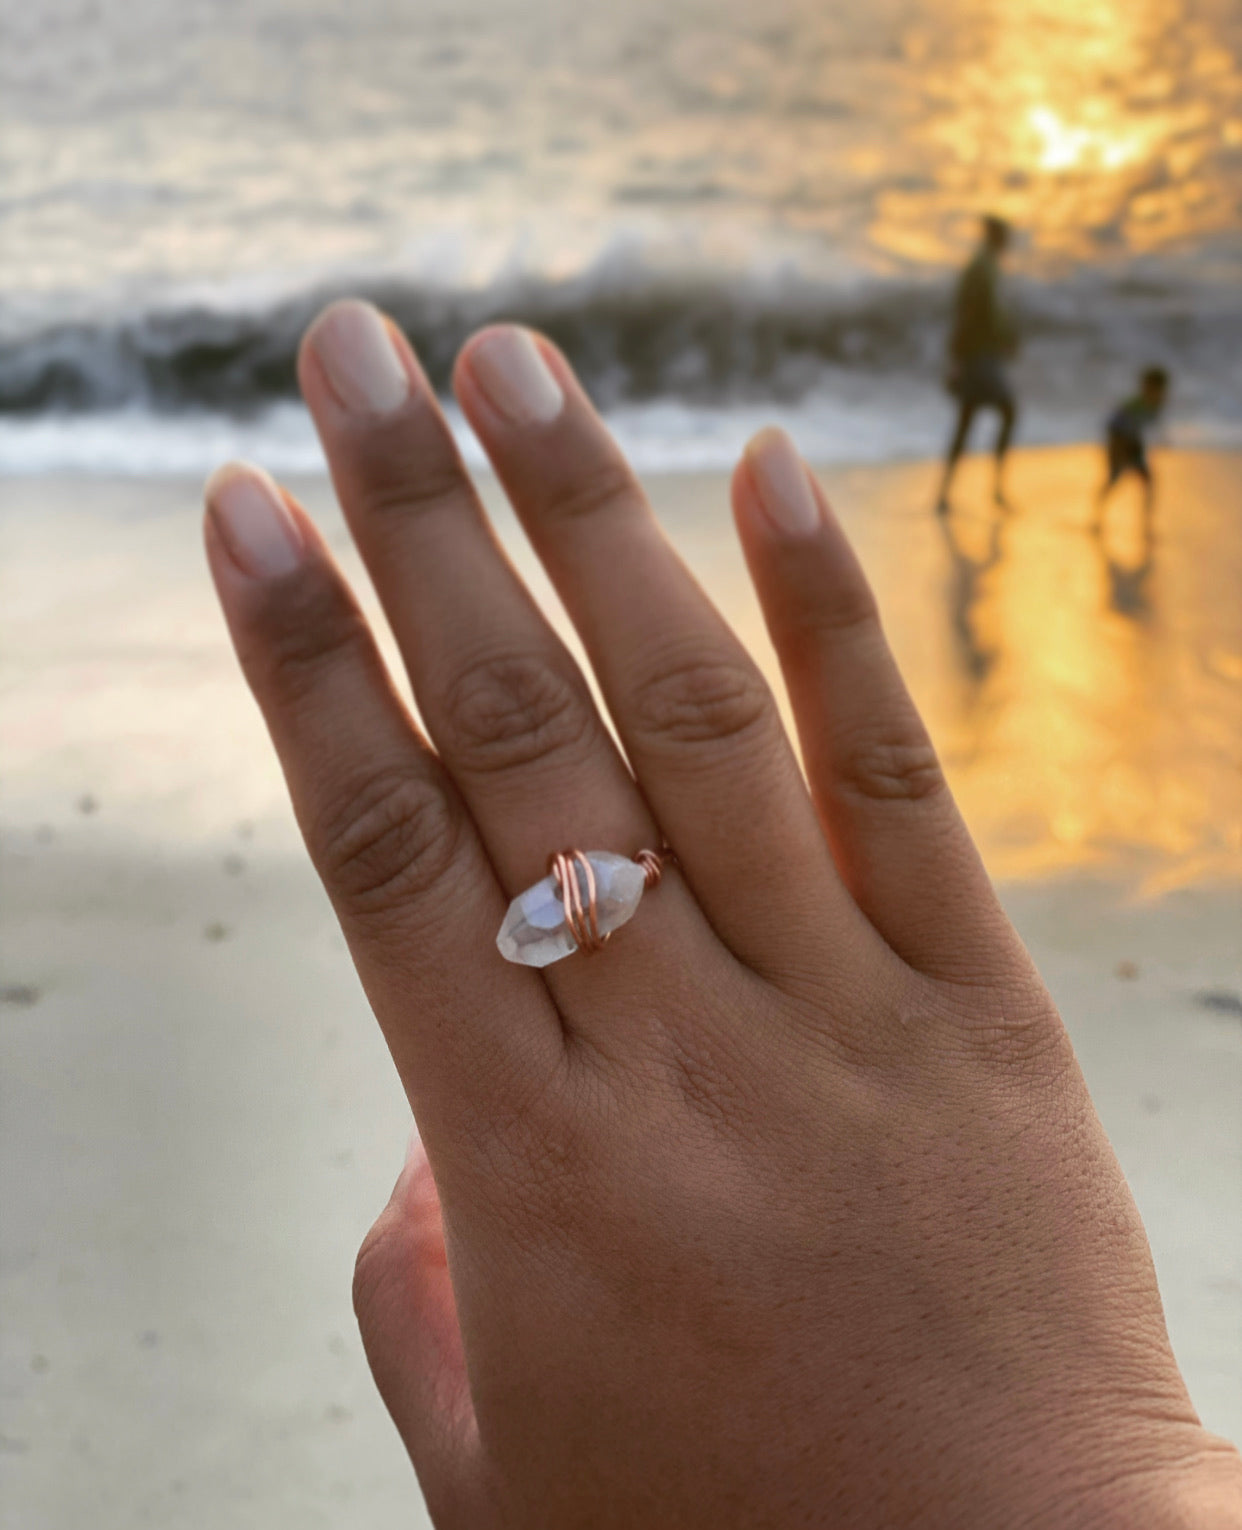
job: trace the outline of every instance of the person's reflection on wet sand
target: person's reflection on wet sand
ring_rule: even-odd
[[[962,535],[962,516],[940,516],[938,521],[951,561],[949,595],[951,624],[966,673],[972,681],[983,682],[1000,655],[996,645],[988,645],[978,631],[978,606],[985,577],[1000,562],[1003,555],[1002,540],[1003,515],[997,511],[987,518],[982,553],[978,555],[967,548]]]
[[[1141,557],[1138,562],[1127,562],[1116,555],[1106,544],[1102,535],[1098,542],[1108,582],[1107,604],[1110,609],[1135,622],[1145,622],[1151,617],[1153,609],[1149,583],[1153,567],[1154,540],[1149,522],[1144,529]]]

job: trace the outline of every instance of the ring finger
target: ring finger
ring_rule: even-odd
[[[841,958],[876,944],[875,935],[837,874],[772,696],[752,660],[665,539],[633,474],[562,357],[549,344],[520,329],[502,326],[476,336],[461,353],[456,376],[457,393],[581,637],[630,760],[657,814],[675,833],[675,846],[695,895],[722,939],[744,962],[773,979],[800,967],[828,932]]]

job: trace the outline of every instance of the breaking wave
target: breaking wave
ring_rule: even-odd
[[[191,434],[210,421],[212,443],[270,433],[280,456],[310,463],[314,448],[289,407],[297,398],[295,367],[299,338],[321,304],[346,292],[370,298],[388,311],[408,334],[438,391],[447,394],[453,359],[465,337],[478,326],[501,319],[536,325],[562,347],[597,401],[612,416],[633,421],[657,458],[677,456],[676,443],[656,441],[664,427],[712,443],[735,434],[710,424],[720,415],[741,418],[757,407],[832,419],[831,456],[866,436],[868,456],[893,447],[897,425],[916,449],[927,449],[929,424],[910,434],[924,398],[934,400],[937,435],[944,407],[937,393],[949,303],[947,272],[922,280],[826,280],[795,269],[742,273],[653,270],[638,260],[607,259],[563,281],[523,274],[468,288],[375,273],[313,280],[260,294],[236,288],[166,294],[147,304],[117,302],[107,313],[65,315],[50,306],[0,306],[0,471],[54,470],[60,451],[67,469],[108,462],[125,471],[158,470],[167,464],[157,449],[144,469],[139,442],[180,441],[173,458],[195,458]],[[1218,441],[1242,436],[1242,313],[1226,292],[1128,277],[1110,282],[1096,273],[1064,285],[1014,286],[1024,337],[1024,393],[1044,422],[1026,438],[1078,438],[1092,432],[1108,395],[1145,361],[1160,360],[1179,376],[1179,410],[1193,437]],[[105,436],[126,421],[132,450],[108,450]]]

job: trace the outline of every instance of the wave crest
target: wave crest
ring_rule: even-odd
[[[312,281],[258,298],[232,289],[210,296],[183,294],[91,319],[0,308],[0,412],[15,420],[135,410],[165,417],[200,412],[246,420],[296,397],[295,364],[300,336],[324,302],[347,293],[369,298],[389,312],[408,334],[437,389],[446,393],[453,360],[466,336],[481,325],[505,319],[538,327],[563,348],[597,402],[606,409],[672,399],[698,408],[795,402],[854,377],[916,377],[933,384],[940,371],[951,297],[952,274],[940,271],[921,279],[818,279],[793,266],[738,274],[654,268],[616,250],[582,273],[559,281],[536,275],[511,275],[477,288],[377,275]],[[1033,381],[1052,400],[1080,389],[1085,375],[1127,378],[1130,367],[1159,359],[1205,396],[1235,397],[1242,352],[1242,312],[1224,289],[1083,273],[1059,285],[1013,285]]]
[[[482,325],[503,320],[536,326],[563,349],[601,405],[673,396],[700,403],[735,402],[753,396],[799,397],[814,386],[824,366],[857,365],[874,371],[922,364],[936,354],[944,330],[947,295],[937,286],[895,285],[849,290],[794,275],[733,279],[682,274],[652,275],[636,282],[633,272],[604,270],[560,282],[530,278],[468,291],[387,279],[321,283],[264,304],[193,301],[169,302],[102,321],[44,322],[0,342],[0,410],[10,413],[111,410],[135,404],[162,412],[204,408],[242,414],[296,395],[295,366],[299,338],[322,304],[347,293],[377,302],[407,332],[437,389],[446,390],[454,357],[467,335]]]

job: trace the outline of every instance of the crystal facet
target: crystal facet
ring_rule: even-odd
[[[507,961],[544,968],[578,949],[565,920],[563,901],[554,876],[549,875],[520,894],[510,905],[497,937],[497,946]],[[600,935],[607,935],[627,922],[635,913],[646,885],[644,869],[632,860],[610,852],[588,851],[585,855],[595,873],[597,918]],[[584,901],[588,893],[580,870],[579,878]]]

